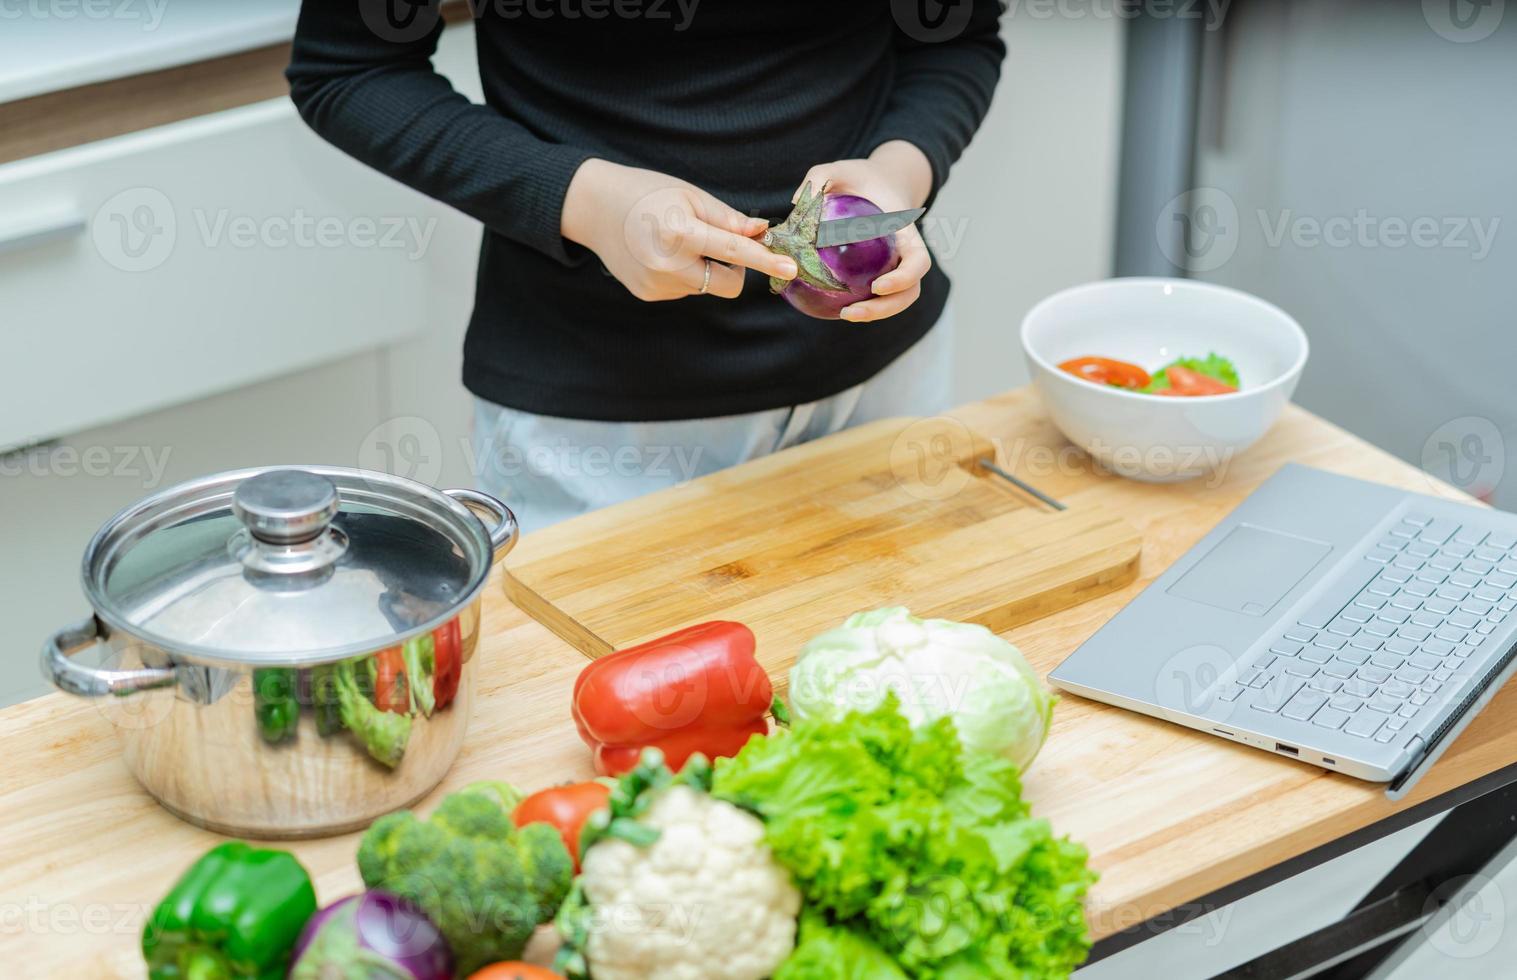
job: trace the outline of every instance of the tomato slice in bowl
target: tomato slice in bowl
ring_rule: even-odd
[[[1147,386],[1151,380],[1149,373],[1139,366],[1112,358],[1090,356],[1071,359],[1058,364],[1060,369],[1088,381],[1129,389],[1140,389]]]
[[[1217,379],[1193,370],[1175,365],[1167,368],[1165,372],[1170,385],[1169,389],[1159,392],[1163,394],[1188,397],[1235,393],[1238,389]]]

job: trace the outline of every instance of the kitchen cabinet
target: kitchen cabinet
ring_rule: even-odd
[[[277,98],[0,166],[0,282],[0,361],[7,369],[0,403],[0,473],[0,596],[19,640],[0,655],[0,705],[43,692],[35,654],[47,632],[85,613],[76,564],[92,530],[119,508],[177,481],[222,469],[259,464],[324,462],[386,469],[449,485],[471,484],[467,447],[469,401],[459,382],[462,336],[471,306],[478,223],[354,162],[307,131],[288,100]],[[446,32],[437,65],[477,99],[470,24]]]

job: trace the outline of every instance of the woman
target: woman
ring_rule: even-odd
[[[928,204],[985,115],[1003,58],[997,0],[916,3],[693,0],[473,0],[484,105],[473,105],[432,70],[430,61],[443,26],[435,5],[392,0],[311,0],[303,5],[288,75],[300,114],[322,137],[375,168],[479,219],[486,226],[464,359],[463,383],[477,396],[474,436],[484,487],[509,500],[529,529],[880,416],[937,412],[948,404],[950,329],[942,318],[949,288],[913,226],[898,233],[902,264],[873,283],[874,297],[848,307],[839,321],[810,319],[770,294],[764,277],[793,278],[795,265],[758,244],[768,220],[783,220],[802,181],[868,197],[886,211]],[[938,20],[916,19],[929,6]]]

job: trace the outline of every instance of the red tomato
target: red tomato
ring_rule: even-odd
[[[1091,382],[1131,389],[1143,388],[1150,383],[1151,377],[1142,367],[1126,362],[1109,358],[1092,356],[1067,360],[1059,365],[1060,369]]]
[[[482,968],[469,976],[468,980],[563,980],[562,976],[546,968],[518,961],[511,961],[492,964]]]
[[[375,654],[376,675],[374,697],[375,704],[380,710],[401,713],[409,713],[409,702],[401,647],[392,647]]]
[[[513,811],[513,822],[518,828],[533,823],[548,823],[558,830],[573,860],[576,873],[579,869],[579,838],[583,825],[593,812],[607,807],[611,789],[599,782],[591,781],[548,788],[526,797]]]
[[[1187,397],[1223,394],[1237,392],[1236,388],[1209,376],[1180,366],[1170,366],[1165,370],[1171,388],[1161,393]]]

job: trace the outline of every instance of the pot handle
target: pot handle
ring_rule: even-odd
[[[519,526],[513,512],[501,501],[494,496],[470,489],[450,489],[442,491],[448,496],[466,505],[472,505],[489,512],[497,519],[494,528],[487,526],[496,561],[512,550],[519,538]]]
[[[123,696],[142,691],[174,686],[178,681],[174,668],[145,668],[129,670],[116,670],[88,667],[75,662],[70,655],[84,647],[103,640],[97,619],[92,616],[79,623],[55,632],[45,643],[41,657],[42,674],[61,691],[79,696],[96,697],[110,695]]]

